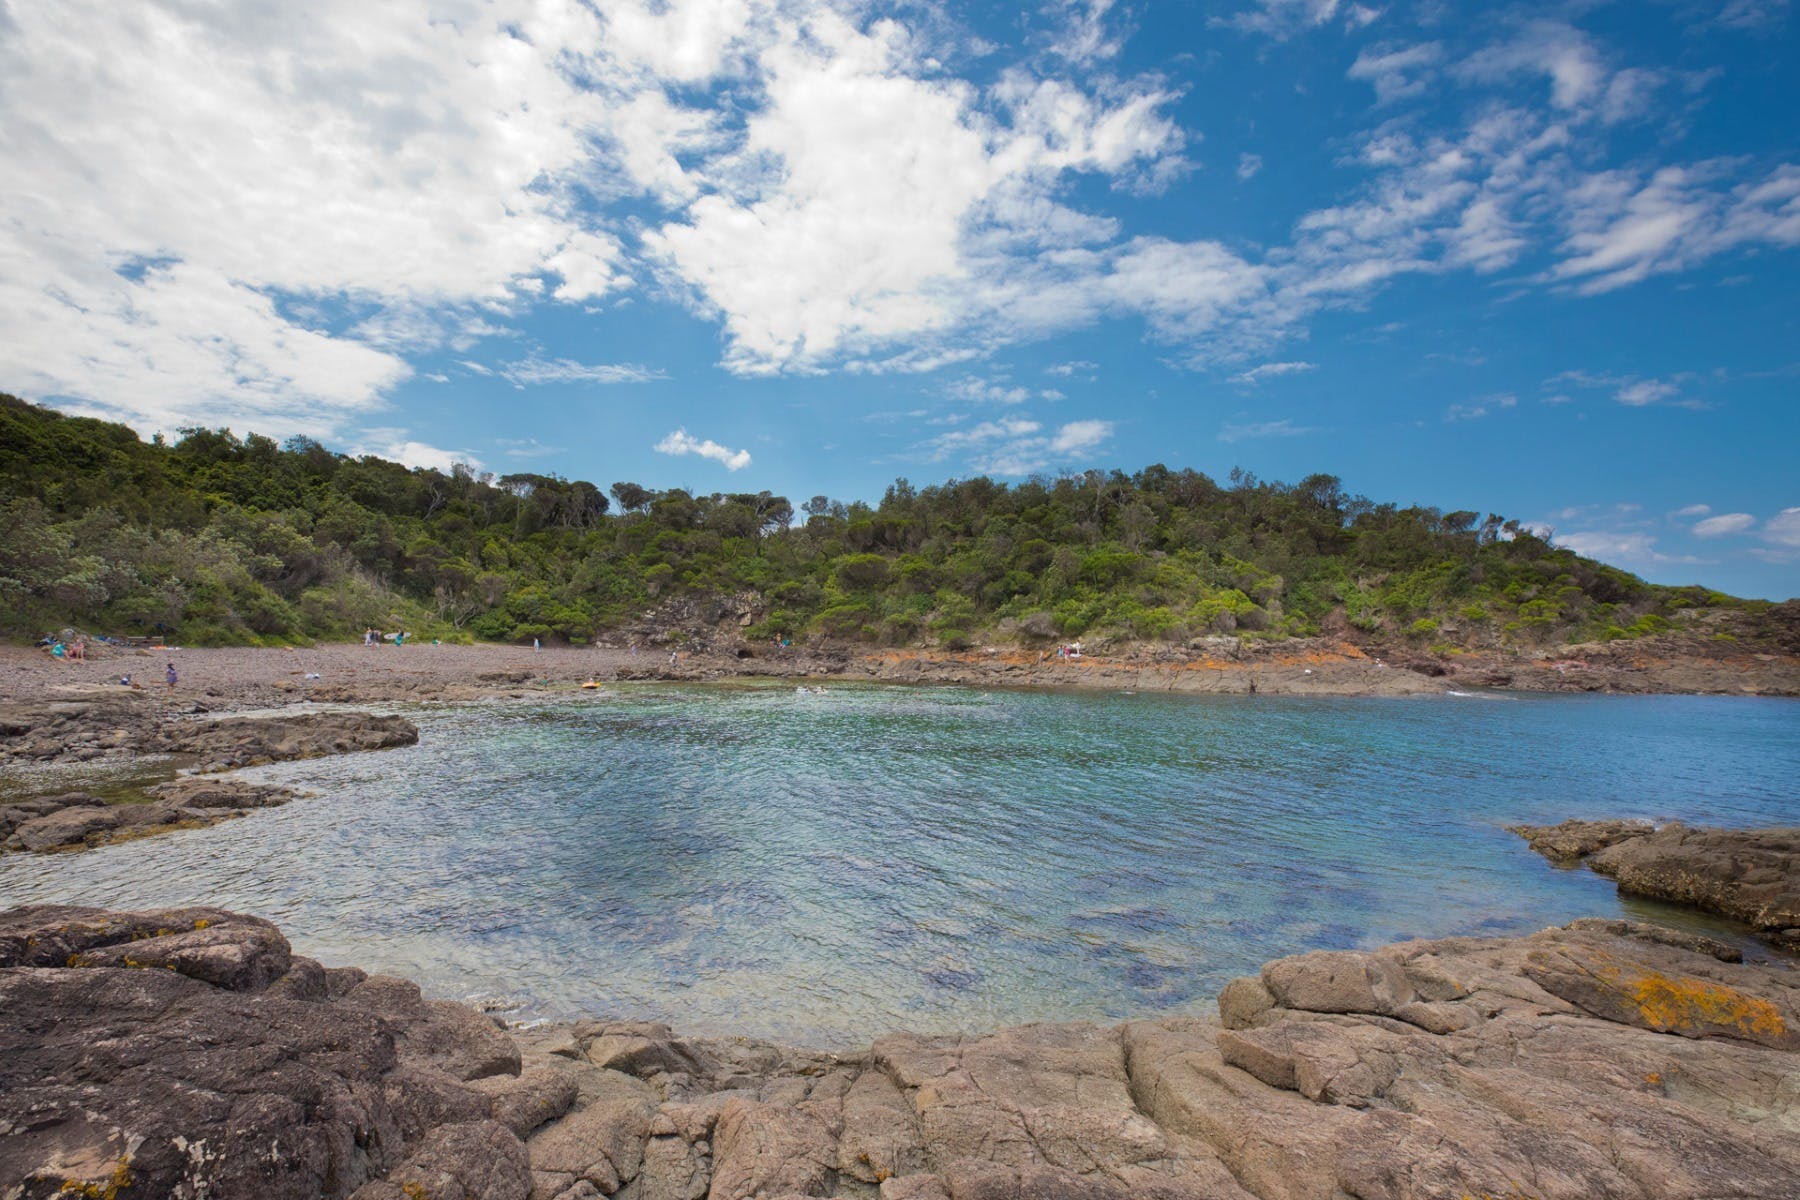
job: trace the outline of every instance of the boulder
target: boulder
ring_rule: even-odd
[[[489,1118],[490,1097],[447,1075],[400,1061],[394,1028],[380,1013],[333,999],[324,968],[293,956],[285,939],[269,922],[208,907],[123,913],[64,906],[37,906],[0,913],[0,1174],[0,1196],[31,1200],[56,1196],[255,1197],[259,1200],[380,1199],[525,1200],[529,1188],[525,1149],[513,1132]]]

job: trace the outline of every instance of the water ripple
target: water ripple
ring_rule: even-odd
[[[1207,1008],[1223,981],[1279,954],[1461,932],[1520,932],[1583,915],[1633,913],[1716,928],[1704,919],[1619,899],[1605,879],[1547,866],[1499,827],[1511,821],[1614,814],[1753,825],[1798,819],[1800,708],[1790,702],[1685,698],[1519,697],[1506,704],[1383,700],[1084,696],[851,687],[803,698],[784,688],[641,686],[539,704],[420,709],[421,745],[399,751],[259,769],[255,775],[317,791],[316,797],[234,823],[75,856],[0,858],[0,903],[63,901],[137,907],[199,900],[262,913],[281,923],[304,953],[416,977],[437,995],[509,997],[524,1015],[613,1014],[817,1044],[852,1044],[893,1026],[938,1030]]]

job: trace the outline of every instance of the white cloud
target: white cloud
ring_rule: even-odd
[[[1708,515],[1713,511],[1708,504],[1693,504],[1677,510],[1671,515],[1678,518],[1704,517]]]
[[[1458,73],[1466,79],[1491,82],[1522,73],[1545,75],[1551,84],[1551,101],[1557,108],[1572,109],[1598,95],[1607,74],[1594,43],[1587,35],[1562,21],[1540,20],[1529,23],[1511,40],[1481,50],[1457,66]]]
[[[957,429],[935,436],[921,448],[930,461],[940,461],[953,456],[965,456],[973,469],[988,474],[1006,476],[1029,475],[1069,461],[1100,447],[1114,435],[1114,422],[1093,419],[1072,421],[1046,433],[1040,422],[1024,416],[983,422],[966,429]]]
[[[1060,427],[1051,439],[1049,449],[1051,454],[1060,457],[1071,455],[1095,448],[1111,438],[1114,427],[1113,422],[1089,419],[1070,422]]]
[[[1584,556],[1607,562],[1644,565],[1697,564],[1706,561],[1692,556],[1666,554],[1657,549],[1654,535],[1638,532],[1590,531],[1555,536],[1555,543]]]
[[[1316,364],[1303,361],[1283,361],[1266,363],[1239,373],[1231,377],[1231,382],[1246,385],[1253,385],[1260,382],[1264,379],[1309,371],[1316,369]]]
[[[1598,389],[1610,391],[1617,402],[1628,407],[1644,407],[1660,404],[1670,404],[1680,407],[1700,408],[1706,406],[1698,401],[1679,399],[1685,386],[1696,378],[1692,373],[1682,373],[1666,379],[1660,379],[1572,370],[1553,377],[1545,385],[1572,384],[1583,389]]]
[[[1679,393],[1679,385],[1663,380],[1639,380],[1622,385],[1616,396],[1621,404],[1634,407],[1642,407],[1667,399]]]
[[[1363,50],[1347,72],[1349,78],[1368,82],[1374,88],[1378,105],[1384,105],[1424,93],[1432,82],[1435,67],[1443,59],[1443,48],[1440,43],[1430,42],[1406,46],[1384,44]]]
[[[1323,27],[1337,19],[1345,30],[1359,29],[1380,18],[1381,9],[1357,3],[1344,3],[1340,0],[1253,0],[1253,6],[1228,16],[1211,18],[1210,23],[1234,28],[1243,32],[1262,34],[1283,40],[1308,30]]]
[[[766,102],[747,119],[739,145],[700,169],[712,186],[676,219],[646,231],[643,242],[671,278],[689,289],[697,306],[723,320],[727,368],[745,375],[820,370],[849,359],[880,370],[871,353],[895,344],[936,349],[959,340],[988,346],[1091,319],[1095,304],[1043,275],[1037,256],[1115,238],[1116,224],[1071,210],[1053,198],[1060,178],[1076,171],[1151,183],[1178,168],[1183,134],[1161,111],[1172,97],[1152,85],[1115,85],[1103,102],[1061,81],[1006,70],[988,92],[924,69],[909,32],[893,20],[874,20],[864,29],[821,7],[778,30],[755,57]],[[1086,274],[1103,273],[1119,255],[1091,253]]]
[[[405,430],[376,428],[363,431],[365,438],[372,439],[359,445],[351,452],[354,456],[373,455],[400,462],[409,467],[438,470],[447,474],[455,463],[462,463],[477,469],[483,465],[480,459],[470,451],[446,449],[410,439]]]
[[[639,364],[584,364],[566,359],[544,359],[535,357],[502,364],[497,373],[517,387],[545,384],[588,383],[606,384],[635,383],[667,380],[666,372]]]
[[[1743,532],[1753,527],[1756,523],[1756,517],[1747,513],[1729,513],[1706,518],[1697,522],[1692,528],[1692,532],[1696,537],[1709,538],[1724,536]]]
[[[1509,393],[1500,393],[1480,398],[1467,404],[1452,404],[1447,408],[1444,419],[1449,422],[1480,419],[1499,409],[1509,409],[1517,406],[1517,397]]]
[[[1120,36],[1108,28],[1106,17],[1113,7],[1114,0],[1060,0],[1058,6],[1064,18],[1064,27],[1051,45],[1052,51],[1073,63],[1086,66],[1117,55],[1121,47]]]
[[[0,141],[0,176],[32,183],[0,192],[0,374],[31,395],[69,398],[145,426],[220,421],[325,433],[373,407],[411,371],[398,353],[408,337],[443,338],[487,308],[499,312],[549,289],[568,299],[623,287],[616,240],[582,214],[566,185],[586,171],[590,140],[605,128],[605,106],[562,70],[566,52],[599,41],[600,18],[582,9],[539,10],[521,2],[444,14],[422,0],[375,5],[339,0],[305,6],[71,3],[9,8],[0,53],[5,139]],[[370,313],[357,336],[299,315],[314,299],[349,304]]]
[[[1771,517],[1764,524],[1760,536],[1765,540],[1780,546],[1800,549],[1800,507],[1790,507]]]
[[[1236,175],[1239,180],[1246,181],[1252,178],[1260,172],[1263,166],[1263,158],[1259,155],[1245,152],[1240,154],[1236,169]]]
[[[728,470],[734,472],[750,465],[752,460],[750,453],[746,450],[732,450],[709,439],[697,439],[688,434],[685,428],[678,428],[659,441],[653,448],[657,452],[675,456],[691,454],[719,462]]]
[[[946,384],[945,393],[951,398],[971,403],[994,404],[1009,406],[1020,404],[1032,398],[1031,390],[1021,386],[1003,384],[971,377],[964,377]]]
[[[1295,425],[1289,418],[1280,420],[1242,424],[1226,424],[1218,434],[1218,440],[1228,443],[1257,438],[1298,436],[1319,432],[1317,427]]]
[[[1784,17],[1789,6],[1789,0],[1726,0],[1714,18],[1719,25],[1745,30],[1756,30],[1774,25]]]
[[[1045,373],[1053,376],[1070,377],[1079,374],[1088,375],[1098,370],[1098,364],[1094,362],[1085,360],[1072,360],[1067,362],[1057,363],[1045,368]]]

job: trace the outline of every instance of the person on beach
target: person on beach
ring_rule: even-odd
[[[669,659],[669,666],[672,668],[676,666],[678,661],[678,652],[672,650]]]
[[[174,691],[178,681],[177,671],[171,660],[166,663],[165,677],[169,691]]]
[[[62,661],[67,661],[68,650],[64,643],[59,639],[52,643],[50,647],[50,653],[53,658]]]
[[[534,654],[540,652],[540,639],[534,635],[533,642],[533,648]]]
[[[394,643],[397,649],[402,646],[407,635],[405,631],[398,631],[395,635],[395,639]]]

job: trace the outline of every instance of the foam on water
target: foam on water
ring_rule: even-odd
[[[434,994],[503,998],[512,1017],[600,1014],[663,1019],[694,1032],[743,1032],[814,1044],[858,1043],[887,1028],[977,1029],[1035,1019],[1099,1019],[1207,1008],[1223,981],[1279,954],[1450,933],[1517,933],[1591,914],[1708,922],[1617,898],[1608,880],[1548,866],[1501,826],[1573,816],[1631,816],[1749,825],[1800,821],[1800,704],[1743,699],[1512,696],[1507,704],[1349,699],[1071,695],[835,686],[825,695],[797,696],[790,687],[640,686],[548,702],[418,710],[422,742],[411,749],[262,768],[252,775],[309,789],[318,796],[221,826],[70,856],[0,858],[0,904],[55,900],[125,907],[207,901],[276,919],[306,954],[415,977]]]

